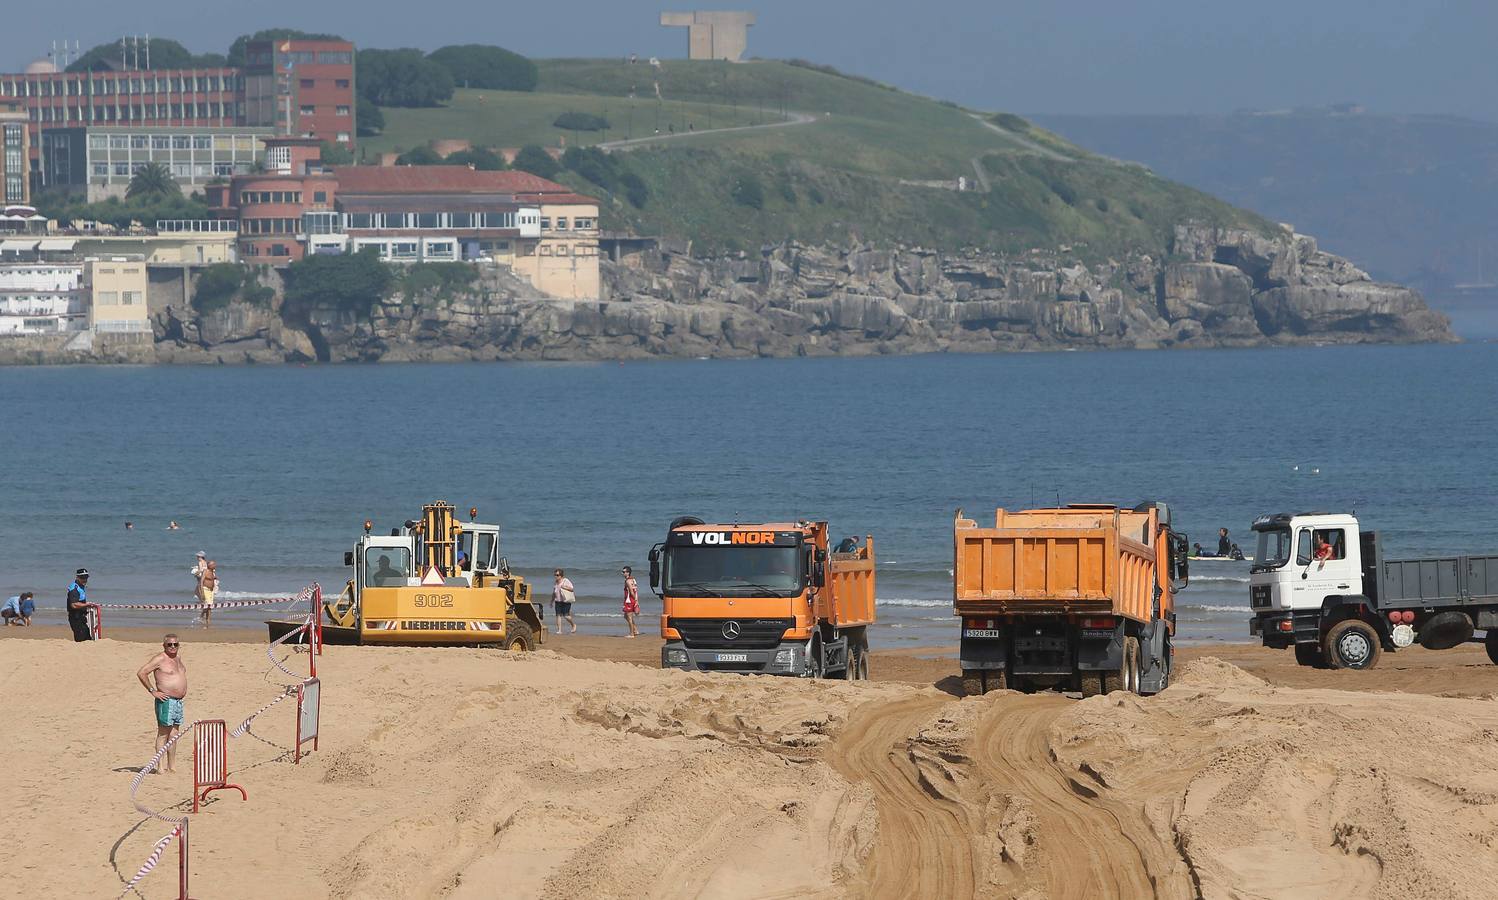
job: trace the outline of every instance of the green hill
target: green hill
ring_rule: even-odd
[[[1013,252],[1068,246],[1082,260],[1118,255],[1129,250],[1166,254],[1173,225],[1191,219],[1271,231],[1268,221],[1137,167],[1096,156],[1022,120],[970,110],[808,64],[767,61],[745,63],[669,60],[659,69],[616,60],[539,60],[540,82],[535,93],[459,90],[448,106],[436,109],[385,109],[386,133],[363,142],[368,151],[406,150],[433,138],[465,138],[484,146],[582,144],[648,138],[647,142],[610,149],[618,169],[636,174],[649,188],[648,200],[638,207],[572,171],[559,178],[605,200],[604,227],[691,238],[700,251],[748,249],[787,239],[845,244],[854,239],[945,248],[975,247]],[[608,132],[562,132],[550,124],[565,112],[586,112],[609,120]],[[957,191],[959,177],[973,189]]]

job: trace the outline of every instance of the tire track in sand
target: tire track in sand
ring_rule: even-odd
[[[828,762],[850,782],[866,782],[874,792],[879,824],[873,851],[858,884],[853,886],[854,895],[884,898],[936,897],[961,898],[974,896],[975,878],[967,813],[960,804],[947,800],[928,786],[909,752],[910,740],[951,698],[923,696],[892,703],[870,703],[856,710],[829,752]]]
[[[1043,870],[1040,874],[1048,896],[1056,898],[1190,898],[1200,895],[1176,847],[1161,840],[1146,817],[1143,797],[1126,801],[1108,796],[1102,785],[1084,782],[1057,763],[1050,744],[1050,726],[1073,702],[1053,694],[1002,698],[980,718],[971,753],[981,778],[991,790],[1013,793],[1028,800],[1037,819]],[[1151,787],[1165,790],[1163,783]]]

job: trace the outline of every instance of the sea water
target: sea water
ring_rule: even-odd
[[[581,630],[622,634],[620,565],[632,564],[641,581],[647,631],[655,630],[660,606],[644,587],[648,551],[678,514],[723,521],[826,518],[836,536],[874,534],[878,556],[879,646],[953,643],[958,632],[951,611],[952,519],[957,507],[983,524],[995,509],[1077,502],[1168,501],[1176,527],[1211,549],[1220,525],[1252,556],[1251,519],[1265,511],[1354,509],[1394,555],[1498,551],[1498,470],[1493,451],[1498,412],[1498,345],[922,356],[860,359],[201,368],[48,367],[0,369],[0,596],[35,590],[44,621],[60,621],[65,588],[80,565],[93,573],[89,599],[103,603],[192,602],[194,552],[203,548],[220,566],[223,599],[285,596],[313,581],[337,591],[349,574],[341,562],[368,517],[385,533],[437,498],[503,524],[502,553],[548,597],[553,567],[564,567],[578,587]],[[1191,586],[1178,597],[1181,642],[1247,641],[1247,565],[1224,561],[1193,564]],[[192,612],[111,613],[105,622],[189,627]],[[264,610],[216,612],[214,627],[259,627]]]

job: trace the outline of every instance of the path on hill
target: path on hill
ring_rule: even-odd
[[[648,144],[698,136],[786,127],[810,123],[816,121],[817,117],[811,114],[795,112],[788,112],[789,120],[765,123],[757,125],[736,126],[658,134],[639,138],[602,142],[594,146],[606,152],[621,151],[625,152]]]
[[[1028,138],[1005,129],[989,121],[982,114],[968,113],[972,118],[986,128],[995,133],[1000,135],[1010,142],[1031,152],[1049,158],[1062,161],[1074,162],[1076,159],[1039,144]]]

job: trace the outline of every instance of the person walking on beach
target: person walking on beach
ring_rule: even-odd
[[[211,624],[211,614],[213,606],[215,593],[218,587],[218,578],[215,561],[208,561],[199,576],[197,592],[197,596],[202,605],[201,621],[206,628]]]
[[[554,571],[554,585],[553,594],[554,614],[557,624],[557,635],[562,633],[562,621],[564,617],[571,627],[571,633],[575,633],[577,628],[572,611],[572,606],[576,599],[574,584],[565,575],[564,570],[559,568]]]
[[[0,617],[6,626],[30,626],[35,607],[32,592],[24,592],[19,595],[9,598],[0,609]]]
[[[78,568],[74,580],[68,587],[66,603],[68,620],[75,642],[81,642],[93,640],[92,631],[89,625],[86,591],[89,575],[86,568]]]
[[[628,637],[632,638],[638,636],[639,632],[636,623],[636,617],[639,612],[638,585],[632,573],[631,567],[626,566],[620,571],[624,578],[624,594],[622,611],[629,629]]]
[[[142,685],[154,699],[157,729],[155,745],[155,752],[159,753],[164,743],[173,739],[183,724],[184,708],[183,704],[187,693],[187,678],[185,662],[180,658],[180,640],[176,634],[168,633],[163,637],[163,651],[156,654],[138,671],[137,676]],[[159,773],[172,774],[175,769],[175,744],[167,751],[164,768],[158,768]]]

